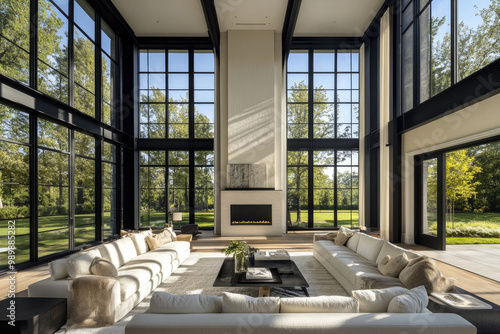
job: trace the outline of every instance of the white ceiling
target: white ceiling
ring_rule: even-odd
[[[111,0],[134,31],[137,36],[170,36],[201,37],[208,36],[208,30],[200,0]],[[361,36],[367,28],[385,0],[303,0],[301,6],[295,30],[294,36],[330,36],[335,37],[342,36],[346,37]],[[273,30],[281,33],[286,12],[288,0],[214,0],[217,13],[220,31],[225,32],[229,30]]]
[[[199,37],[208,36],[208,31],[203,11],[200,0],[112,0],[113,4],[115,5],[137,36],[167,36],[171,37],[180,36]]]
[[[273,30],[281,33],[286,12],[288,0],[215,0],[215,5],[217,13],[220,31],[225,32],[229,30]]]
[[[302,37],[309,36],[353,37],[362,36],[383,4],[385,0],[303,0],[301,5],[294,33],[294,36]]]

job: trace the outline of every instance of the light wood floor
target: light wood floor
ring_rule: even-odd
[[[212,232],[205,231],[192,242],[192,252],[220,252],[222,248],[226,247],[230,241],[238,239],[247,241],[250,245],[260,249],[277,249],[284,248],[291,252],[308,251],[312,251],[313,232],[307,231],[290,232],[282,237],[244,237],[240,238],[230,237],[219,237],[213,236]],[[500,303],[500,283],[481,276],[449,265],[441,262],[437,262],[438,266],[445,276],[454,277],[457,281],[457,286],[499,305]],[[35,282],[49,277],[47,264],[43,264],[18,273],[16,279],[16,286],[17,296],[27,296],[26,290],[29,285]],[[8,276],[4,276],[0,278],[0,299],[6,298],[9,289]],[[400,244],[400,246],[417,251],[424,248],[421,246]]]

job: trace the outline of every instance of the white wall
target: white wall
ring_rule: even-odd
[[[420,154],[448,148],[478,140],[489,138],[500,134],[500,118],[499,114],[500,98],[499,94],[461,110],[419,127],[402,135],[402,157],[403,209],[403,242],[413,244],[414,242],[414,171],[413,164],[414,156]]]
[[[227,102],[228,135],[227,140],[228,159],[227,164],[265,164],[267,168],[267,187],[275,187],[276,157],[275,151],[276,131],[277,126],[276,119],[276,113],[275,66],[275,36],[274,31],[228,31],[227,69],[228,67]]]

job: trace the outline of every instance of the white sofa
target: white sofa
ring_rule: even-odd
[[[375,289],[386,288],[396,286],[404,286],[399,279],[382,275],[378,270],[377,266],[382,259],[387,255],[395,256],[405,252],[410,260],[418,257],[421,255],[396,246],[385,240],[373,237],[361,232],[357,232],[347,241],[346,245],[337,245],[329,239],[327,234],[314,234],[313,255],[331,274],[344,288],[350,294],[353,290],[366,289]]]
[[[146,245],[141,245],[141,248],[137,248],[137,239],[129,237],[100,245],[93,249],[76,253],[69,257],[72,261],[78,260],[78,257],[98,256],[105,258],[114,264],[118,271],[117,282],[114,286],[109,302],[110,314],[114,314],[114,320],[118,321],[123,317],[148,295],[161,283],[173,273],[190,255],[190,243],[185,241],[173,241],[165,244],[161,247],[150,251]],[[68,306],[72,302],[79,302],[70,300],[71,277],[64,277],[54,280],[53,277],[31,284],[28,288],[29,297],[39,297],[68,298]],[[139,242],[145,242],[143,237]],[[55,261],[60,261],[64,264],[64,259]],[[142,247],[143,252],[139,251]]]
[[[353,297],[329,296],[294,298],[280,298],[276,297],[256,298],[230,293],[223,293],[222,297],[195,295],[176,296],[162,292],[154,292],[148,313],[135,315],[125,328],[125,334],[158,334],[162,333],[175,334],[257,333],[261,334],[298,333],[338,333],[349,334],[353,333],[388,334],[472,334],[476,333],[476,328],[460,316],[448,313],[434,314],[425,309],[420,313],[385,313],[389,299],[379,298],[371,308],[381,313],[358,313],[362,304],[371,303],[371,299],[362,302]],[[394,291],[384,295],[398,295]]]
[[[467,334],[476,334],[476,328],[460,316],[450,313],[435,314],[431,313],[419,313],[415,314],[403,313],[394,314],[382,313],[254,313],[203,313],[201,314],[141,314],[134,316],[125,329],[125,334],[200,334],[233,334],[249,333],[268,334],[294,333],[307,334],[330,334],[334,333],[351,334]]]

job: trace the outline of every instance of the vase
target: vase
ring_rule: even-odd
[[[234,253],[234,260],[235,268],[234,266],[235,273],[239,273],[246,272],[248,267],[249,260],[247,255],[244,253]]]

